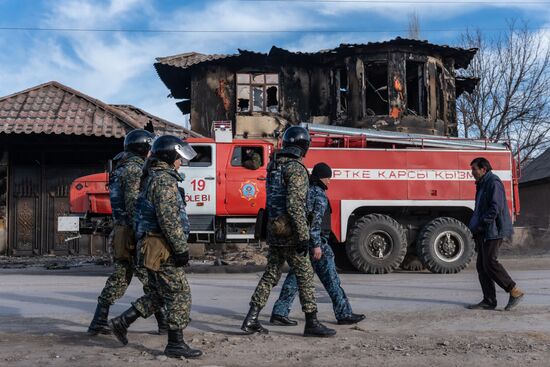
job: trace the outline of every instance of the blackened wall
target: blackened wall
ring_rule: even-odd
[[[240,72],[275,72],[279,74],[279,114],[250,112],[241,115],[259,116],[274,115],[294,124],[302,122],[323,122],[344,126],[364,128],[374,128],[393,131],[453,136],[457,135],[455,78],[454,64],[453,60],[440,58],[436,55],[420,54],[409,50],[396,48],[390,51],[357,54],[330,60],[330,62],[309,64],[303,61],[287,60],[272,61],[268,64],[216,65],[209,64],[197,68],[193,74],[191,86],[191,129],[207,136],[211,134],[210,129],[212,121],[221,120],[236,121],[236,90],[235,73]],[[370,112],[366,100],[366,89],[373,87],[368,84],[369,64],[376,61],[387,63],[387,79],[385,88],[380,91],[387,99],[383,114]],[[412,75],[407,75],[407,61],[412,61],[423,64],[423,78],[420,84],[424,95],[422,104],[426,106],[423,113],[413,111],[408,101],[407,80]],[[336,79],[341,75],[346,75],[346,81],[342,84]],[[345,93],[345,103],[340,103],[339,93]],[[347,90],[341,90],[341,85],[345,85]]]

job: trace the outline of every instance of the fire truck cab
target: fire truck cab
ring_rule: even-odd
[[[264,140],[252,140],[248,139],[232,140],[230,128],[218,122],[215,128],[215,138],[190,138],[189,142],[198,155],[186,165],[181,167],[179,172],[186,176],[182,186],[186,192],[187,212],[190,218],[191,228],[191,242],[245,242],[254,241],[254,227],[258,210],[264,206],[266,198],[265,192],[266,169],[269,158],[273,151],[273,144]],[[259,167],[252,168],[244,163],[254,154],[260,157]]]

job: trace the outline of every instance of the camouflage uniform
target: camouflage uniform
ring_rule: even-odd
[[[144,181],[138,204],[138,211],[136,217],[136,233],[138,237],[138,251],[140,242],[146,232],[162,234],[170,247],[171,255],[160,267],[159,271],[148,270],[151,292],[132,303],[135,309],[144,317],[150,315],[159,304],[164,304],[167,314],[167,321],[169,330],[179,330],[185,328],[189,322],[191,303],[191,295],[189,286],[182,267],[176,267],[172,255],[182,254],[188,251],[187,237],[189,232],[189,224],[184,202],[178,189],[177,183],[182,180],[173,167],[162,161],[154,160],[150,165],[148,177]],[[152,212],[146,212],[149,204]]]
[[[122,152],[114,158],[116,166],[110,177],[110,195],[113,212],[113,224],[132,227],[136,202],[139,192],[140,178],[144,161],[140,156],[127,152]],[[104,306],[111,306],[124,295],[135,273],[143,285],[145,295],[150,291],[148,277],[146,269],[136,266],[135,259],[119,259],[115,258],[114,264],[115,268],[114,272],[110,275],[98,299],[98,303]]]
[[[312,313],[317,311],[313,278],[313,270],[308,256],[302,256],[296,252],[296,244],[309,240],[309,230],[306,215],[306,201],[309,184],[307,170],[301,163],[299,159],[287,156],[276,156],[269,164],[266,190],[267,194],[267,214],[270,219],[285,213],[289,215],[292,229],[292,236],[283,238],[274,235],[268,225],[267,242],[270,247],[266,269],[251,299],[251,303],[261,309],[266,305],[272,287],[276,286],[281,276],[281,269],[286,261],[296,274],[298,288],[302,309],[305,313]]]
[[[344,291],[341,287],[339,277],[337,273],[334,258],[334,254],[328,242],[330,231],[330,209],[328,199],[324,189],[317,185],[313,184],[309,190],[307,203],[308,217],[311,218],[310,239],[310,247],[320,247],[323,255],[319,260],[312,259],[313,268],[327,291],[333,303],[333,309],[337,320],[342,320],[352,315],[352,308]],[[296,274],[292,269],[288,274],[281,290],[280,295],[273,308],[273,314],[288,317],[289,312],[297,292],[298,292]]]

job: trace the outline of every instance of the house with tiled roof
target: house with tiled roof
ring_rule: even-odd
[[[52,81],[0,98],[0,254],[21,255],[62,255],[77,254],[94,255],[105,253],[105,243],[102,236],[87,236],[69,241],[57,231],[57,217],[69,211],[68,191],[70,183],[77,177],[106,170],[108,160],[121,150],[124,137],[130,131],[137,128],[144,128],[156,134],[173,134],[181,136],[201,136],[182,127],[133,106],[108,104],[55,81]]]

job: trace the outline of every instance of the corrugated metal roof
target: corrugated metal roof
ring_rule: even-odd
[[[126,108],[114,107],[55,81],[52,81],[0,98],[0,133],[11,134],[29,134],[34,133],[97,136],[121,138],[129,131],[136,128],[143,128],[150,120],[153,125],[162,126],[166,121],[148,114],[152,119],[137,118],[135,113],[130,113]],[[170,124],[170,126],[166,125],[165,129],[170,129],[178,125]]]
[[[541,154],[522,170],[520,179],[518,183],[522,184],[539,180],[550,178],[550,148]]]

